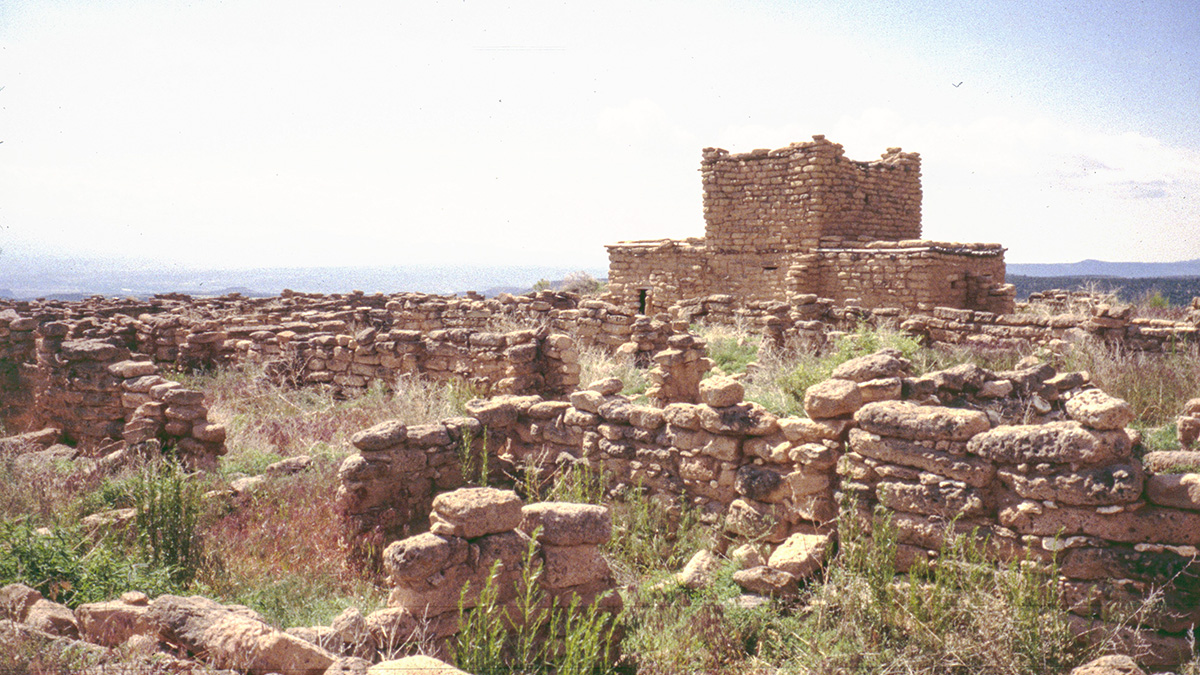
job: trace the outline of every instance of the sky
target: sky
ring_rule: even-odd
[[[1200,4],[1193,0],[892,2],[886,0],[510,2],[500,0],[305,2],[126,0],[0,0],[0,262],[49,259],[204,268],[446,264],[607,266],[604,243],[704,234],[699,164],[702,148],[778,148],[822,133],[857,160],[872,160],[893,145],[922,154],[924,236],[933,240],[1002,242],[1009,262],[1166,261],[1200,258]]]

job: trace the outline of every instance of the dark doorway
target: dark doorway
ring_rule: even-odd
[[[649,289],[643,289],[638,290],[638,313],[644,315],[646,314]]]

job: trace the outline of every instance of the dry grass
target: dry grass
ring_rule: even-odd
[[[1058,365],[1062,370],[1081,370],[1090,373],[1092,382],[1109,394],[1127,400],[1133,407],[1137,420],[1150,428],[1172,423],[1181,412],[1187,400],[1200,396],[1200,347],[1194,344],[1179,346],[1165,353],[1138,352],[1094,340],[1086,340],[1074,344],[1062,357]]]

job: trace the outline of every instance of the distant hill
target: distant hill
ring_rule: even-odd
[[[1111,277],[1134,278],[1194,277],[1200,277],[1200,259],[1184,261],[1155,263],[1129,262],[1109,262],[1089,259],[1073,263],[1007,263],[1008,274],[1032,277]]]
[[[1029,276],[1014,274],[1010,271],[1005,280],[1016,287],[1017,299],[1024,300],[1032,293],[1052,289],[1080,290],[1089,288],[1102,292],[1114,292],[1122,301],[1135,302],[1159,292],[1173,306],[1188,306],[1193,297],[1200,297],[1200,276],[1179,276],[1124,278],[1112,276]]]

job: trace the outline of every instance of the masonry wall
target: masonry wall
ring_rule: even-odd
[[[904,153],[893,147],[876,162],[857,162],[845,158],[842,146],[815,135],[812,142],[795,143],[783,149],[736,154],[721,149],[705,148],[701,165],[706,226],[705,241],[711,253],[731,252],[773,254],[785,251],[805,250],[850,241],[914,239],[920,236],[920,161],[917,153]]]
[[[628,310],[650,315],[660,312],[681,299],[709,294],[709,279],[707,251],[699,238],[678,241],[667,240],[628,242],[607,246],[610,261],[608,291],[615,304]]]
[[[865,248],[819,250],[791,271],[795,292],[815,294],[842,302],[853,299],[865,307],[897,307],[910,311],[929,311],[936,307],[952,307],[1004,313],[1012,312],[1014,305],[1012,292],[1003,286],[1005,272],[1002,247],[992,244],[958,244],[922,242],[879,243]]]
[[[546,476],[569,460],[587,464],[607,477],[611,485],[637,486],[670,500],[684,498],[715,522],[719,515],[730,513],[729,526],[734,532],[779,542],[796,531],[809,532],[824,528],[837,515],[832,489],[838,433],[844,425],[825,425],[794,418],[779,419],[756,404],[742,402],[740,384],[702,392],[703,403],[674,403],[662,408],[638,405],[602,386],[572,394],[570,403],[531,397],[499,397],[471,404],[472,418],[416,428],[386,423],[356,436],[352,441],[359,452],[343,462],[338,498],[345,517],[344,542],[356,557],[368,556],[393,539],[424,530],[435,494],[461,485],[465,475],[458,461],[465,437],[471,452],[492,452],[491,467],[528,467]]]
[[[0,408],[7,431],[17,432],[54,428],[57,442],[65,442],[95,456],[118,448],[124,444],[154,440],[175,451],[192,468],[213,468],[217,457],[224,453],[225,427],[210,422],[203,394],[162,378],[154,361],[130,352],[120,336],[94,337],[106,333],[125,333],[128,339],[128,330],[103,331],[96,326],[94,319],[43,321],[5,311],[0,317],[0,359],[8,376],[0,393]]]
[[[1175,665],[1190,659],[1191,649],[1186,632],[1200,623],[1200,499],[1186,490],[1200,475],[1150,474],[1133,455],[1134,441],[1125,427],[1134,417],[1128,404],[1087,386],[1086,373],[1057,374],[1047,366],[996,374],[968,364],[903,385],[896,400],[872,401],[838,393],[871,388],[871,380],[831,380],[808,390],[806,409],[839,402],[838,417],[853,416],[839,470],[841,503],[854,504],[876,532],[886,528],[898,541],[897,568],[938,565],[940,553],[952,536],[967,536],[988,558],[1014,563],[1056,563],[1062,605],[1073,615],[1069,627],[1084,640],[1111,644],[1151,666]],[[1034,413],[1031,423],[1023,424],[986,398],[1000,402],[1014,393],[1035,403],[1025,414]],[[1151,610],[1132,613],[1155,594],[1162,594]],[[938,403],[959,401],[973,398],[977,405],[943,407]],[[859,379],[873,375],[864,370],[834,374]]]

